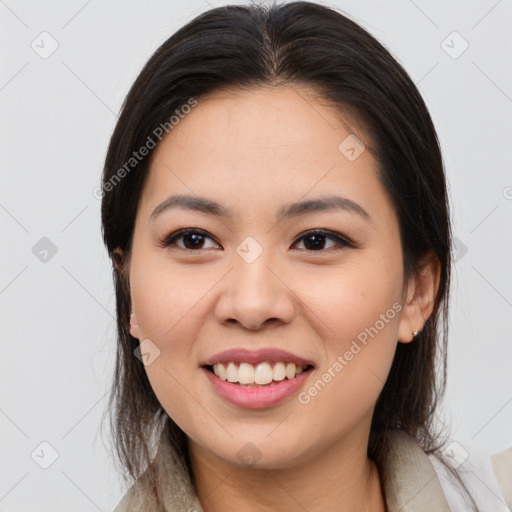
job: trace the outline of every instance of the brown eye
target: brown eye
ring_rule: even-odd
[[[303,241],[305,249],[309,251],[321,251],[326,249],[326,241],[327,240],[334,242],[333,246],[327,248],[330,249],[337,246],[340,247],[353,247],[353,244],[344,238],[336,234],[322,230],[318,230],[314,231],[311,231],[301,236],[297,241]]]
[[[206,244],[205,240],[207,239],[214,240],[205,231],[194,229],[186,229],[184,230],[180,230],[168,236],[161,242],[161,246],[165,247],[176,246],[181,249],[194,251],[195,250],[200,250],[210,248],[205,246]],[[176,242],[180,240],[184,240],[182,244]]]

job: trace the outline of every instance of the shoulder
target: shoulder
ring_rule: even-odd
[[[194,489],[185,464],[178,455],[167,437],[162,435],[159,442],[156,455],[149,466],[128,490],[113,512],[159,512],[163,510],[171,512],[185,512],[189,511],[202,512],[202,508]]]
[[[470,455],[460,444],[453,442],[445,449],[444,458],[450,467],[444,462],[438,454],[427,454],[431,462],[450,508],[451,512],[468,512],[469,510],[477,512],[510,512],[511,508],[507,504],[507,499],[510,505],[511,496],[505,497],[495,474],[490,456],[476,450],[472,449]]]
[[[416,437],[402,430],[387,431],[386,451],[380,467],[384,491],[388,508],[392,512],[402,511],[429,512],[433,510],[451,512],[511,512],[506,503],[511,501],[511,496],[507,494],[505,482],[511,487],[512,450],[498,456],[494,471],[490,456],[483,454],[473,447],[470,453],[455,440],[435,453],[425,452]]]
[[[139,478],[126,492],[116,507],[113,512],[157,512],[159,509],[156,499],[156,494],[154,485],[150,480],[148,471],[146,470]],[[152,488],[152,492],[148,491]]]
[[[512,512],[512,446],[509,449],[492,455],[491,459],[494,473],[496,477],[501,490],[507,502],[509,508]]]

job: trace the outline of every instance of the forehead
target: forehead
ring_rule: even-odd
[[[377,163],[368,137],[355,125],[354,121],[323,101],[310,89],[282,86],[242,90],[221,90],[198,99],[198,104],[176,124],[155,150],[149,177],[143,196],[143,202],[154,204],[173,192],[214,196],[221,202],[237,205],[247,210],[250,202],[263,205],[268,202],[283,202],[283,197],[296,201],[308,195],[337,192],[361,200],[362,192],[383,194],[377,175]],[[356,149],[356,159],[345,153],[351,145]]]
[[[320,97],[313,89],[294,86],[249,88],[236,90],[229,89],[216,91],[200,98],[197,106],[181,119],[166,138],[168,143],[176,148],[195,145],[201,156],[203,146],[208,152],[221,147],[224,154],[254,152],[270,148],[277,155],[292,147],[296,150],[305,144],[304,153],[311,152],[311,146],[337,153],[340,138],[356,132],[369,149],[371,142],[367,136],[360,131],[355,121]]]

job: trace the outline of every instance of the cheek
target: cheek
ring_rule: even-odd
[[[401,266],[392,263],[389,259],[385,260],[368,257],[340,267],[338,273],[331,270],[323,276],[317,273],[316,279],[304,280],[299,294],[312,313],[308,316],[318,332],[323,333],[325,360],[319,370],[314,386],[306,390],[302,403],[311,403],[318,415],[332,414],[340,421],[347,421],[347,410],[353,419],[368,410],[376,400],[387,378],[396,348],[401,305]],[[329,409],[335,403],[337,408]]]
[[[317,375],[299,398],[300,403],[304,405],[304,417],[309,417],[313,422],[323,423],[323,435],[327,438],[335,437],[340,430],[348,430],[374,407],[389,374],[397,344],[398,319],[401,306],[399,302],[391,304],[386,300],[382,300],[382,307],[364,307],[349,300],[345,303],[345,309],[340,309],[327,320],[337,336],[330,336],[331,341],[325,343],[325,363],[316,370]],[[337,304],[340,308],[344,306],[343,302]]]
[[[214,278],[208,270],[200,271],[192,266],[180,268],[161,255],[157,257],[150,255],[145,259],[141,253],[141,257],[132,262],[133,271],[130,278],[132,304],[137,316],[141,337],[149,338],[163,349],[170,344],[176,356],[180,358],[182,349],[188,345],[197,327],[197,316],[201,311],[201,305],[210,288],[214,285]]]
[[[344,264],[336,269],[331,268],[321,269],[300,280],[296,280],[296,292],[311,313],[311,319],[325,335],[324,339],[333,341],[336,349],[342,350],[345,345],[360,335],[364,339],[365,329],[369,329],[377,323],[377,328],[385,336],[393,338],[398,329],[398,318],[396,302],[401,298],[401,267],[378,258],[364,257]]]
[[[164,273],[144,281],[136,282],[132,288],[132,296],[138,320],[141,342],[147,343],[148,338],[156,347],[157,355],[152,362],[144,367],[151,386],[159,402],[170,417],[185,431],[191,428],[189,424],[182,424],[182,420],[198,416],[194,399],[193,380],[197,368],[193,364],[193,348],[199,323],[197,316],[201,311],[198,301],[199,290],[193,287],[189,288],[177,287],[175,274],[171,279]]]
[[[153,254],[140,252],[132,255],[130,282],[132,305],[137,317],[140,342],[145,343],[149,340],[157,347],[153,349],[157,355],[145,369],[153,391],[168,414],[183,428],[181,421],[198,415],[196,410],[197,404],[190,394],[193,390],[194,380],[198,366],[194,363],[194,344],[207,312],[207,294],[218,280],[209,270],[199,271],[198,267],[178,268],[161,255],[157,258]]]

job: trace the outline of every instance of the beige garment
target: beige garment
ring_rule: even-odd
[[[402,431],[393,431],[390,436],[391,447],[390,454],[384,466],[379,468],[382,479],[388,512],[451,512],[435,470],[428,456],[412,436]],[[162,437],[154,461],[160,469],[159,473],[158,490],[163,497],[166,512],[204,512],[194,491],[185,467],[177,458],[173,449],[166,440]],[[155,496],[147,482],[145,472],[128,491],[116,508],[114,512],[162,512],[158,509]]]
[[[496,476],[499,486],[506,500],[508,508],[512,511],[512,448],[499,453],[494,454],[491,458],[494,472]]]

